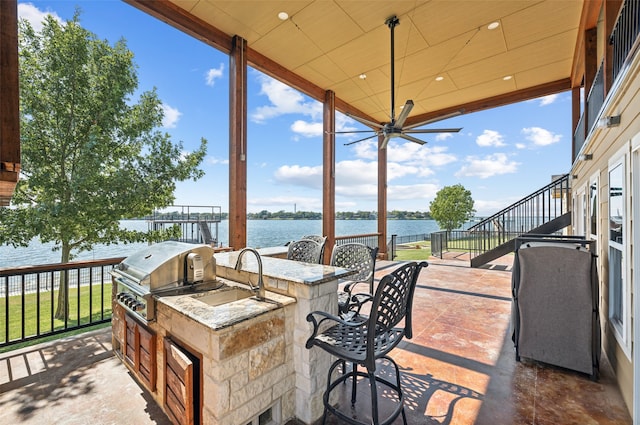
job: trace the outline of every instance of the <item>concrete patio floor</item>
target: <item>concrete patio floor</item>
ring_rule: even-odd
[[[485,268],[471,269],[466,258],[429,259],[430,266],[421,273],[414,301],[414,338],[404,341],[391,353],[401,369],[408,423],[412,425],[452,424],[456,425],[577,424],[624,425],[632,423],[606,359],[603,354],[599,382],[593,382],[585,375],[533,362],[517,363],[508,333],[511,304],[511,256],[505,256]],[[111,352],[110,327],[69,338],[0,354],[0,424],[137,424],[169,424],[168,419]],[[353,414],[361,418],[366,417],[366,388],[363,388]],[[398,263],[379,261],[376,274],[377,279],[392,270]],[[349,393],[346,389],[342,403],[348,408]],[[328,424],[341,424],[335,417],[329,416]],[[394,423],[403,423],[399,417]]]

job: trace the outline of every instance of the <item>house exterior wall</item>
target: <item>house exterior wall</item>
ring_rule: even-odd
[[[634,203],[632,197],[632,179],[631,172],[633,147],[638,145],[640,134],[640,55],[636,55],[625,74],[619,77],[604,104],[602,116],[621,115],[621,122],[619,126],[594,129],[585,142],[571,169],[574,206],[577,202],[577,191],[584,187],[588,188],[593,182],[597,182],[597,231],[595,236],[597,243],[597,253],[599,257],[600,298],[600,307],[603,341],[603,349],[612,365],[621,391],[629,410],[633,415],[634,385],[634,367],[640,367],[633,364],[633,346],[634,324],[632,300],[640,298],[640,294],[633,294],[633,251],[640,248],[633,246],[634,208],[640,208],[638,201]],[[625,189],[623,194],[625,209],[623,229],[624,247],[623,251],[624,258],[622,274],[623,278],[623,290],[627,291],[624,303],[627,310],[628,331],[626,335],[617,334],[609,315],[610,302],[609,295],[609,274],[610,270],[609,247],[609,195],[610,191],[609,171],[618,164],[617,159],[623,160],[624,172],[624,181]],[[574,208],[573,224],[588,220],[592,206],[589,205],[583,213],[580,208]],[[592,154],[592,160],[580,160],[580,154]],[[587,217],[575,217],[584,213]],[[575,233],[580,233],[578,229],[574,229]],[[634,341],[637,348],[638,341]]]

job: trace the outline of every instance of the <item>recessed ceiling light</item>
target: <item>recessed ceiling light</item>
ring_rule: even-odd
[[[491,23],[486,27],[490,30],[493,30],[499,27],[500,25],[501,24],[497,21],[495,21]]]
[[[441,81],[444,80],[444,77],[442,76],[438,76],[434,79],[437,81]]]
[[[288,13],[286,12],[279,12],[278,14],[278,18],[283,21],[288,19],[289,17]]]
[[[504,76],[503,79],[505,81],[511,80],[514,77],[510,75],[506,75],[508,76]]]
[[[363,73],[359,75],[359,78],[363,80],[367,78],[366,74]]]

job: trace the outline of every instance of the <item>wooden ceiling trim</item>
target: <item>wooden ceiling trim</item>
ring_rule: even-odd
[[[126,2],[152,16],[210,45],[227,54],[231,53],[232,43],[232,38],[217,28],[188,13],[183,9],[166,0],[123,0]],[[319,87],[282,66],[269,58],[250,48],[247,48],[247,62],[256,69],[296,89],[318,101],[323,102],[325,97],[325,89]],[[362,117],[369,120],[375,121],[373,118],[336,97],[335,103],[337,109],[344,113],[348,113]]]
[[[231,53],[232,45],[232,37],[215,27],[189,13],[180,7],[166,0],[124,0],[125,2],[162,21],[227,54]]]
[[[571,79],[572,87],[581,87],[584,74],[584,58],[582,54],[584,50],[585,34],[588,29],[596,27],[602,6],[604,0],[593,0],[589,1],[584,1],[581,15],[576,44],[574,50],[573,64],[571,74]]]
[[[264,73],[282,82],[320,102],[324,102],[326,90],[317,86],[295,73],[287,69],[269,58],[250,48],[247,48],[247,60],[250,65]],[[335,102],[336,109],[341,112],[359,116],[368,120],[375,121],[375,119],[365,114],[358,109],[350,105],[346,102],[336,97]]]
[[[487,98],[445,108],[427,113],[414,116],[407,119],[406,126],[436,118],[459,111],[465,114],[471,113],[515,103],[526,100],[557,93],[571,89],[571,80],[568,78],[563,79],[548,83]]]

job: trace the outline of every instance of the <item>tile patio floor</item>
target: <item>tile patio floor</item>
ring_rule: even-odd
[[[405,341],[391,353],[401,369],[409,425],[464,424],[489,425],[590,425],[630,425],[632,421],[617,388],[609,365],[603,355],[600,380],[595,382],[580,374],[530,362],[517,363],[508,333],[510,302],[511,256],[506,256],[484,269],[471,269],[463,258],[443,260],[429,259],[430,266],[420,275],[414,303],[414,338]],[[110,327],[55,342],[0,354],[0,424],[65,424],[69,425],[128,424],[169,424],[167,418],[112,354],[110,344]],[[376,276],[380,277],[395,267],[393,262],[379,261]],[[366,389],[360,393],[354,414],[362,418],[366,406],[360,405],[366,397]],[[329,416],[328,424],[340,424],[335,417]],[[395,423],[403,423],[399,417]]]

